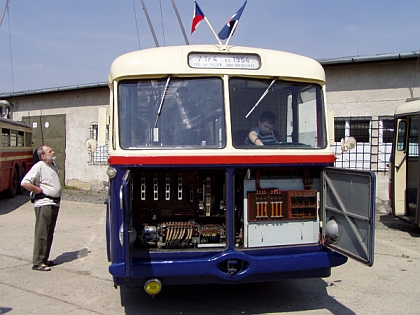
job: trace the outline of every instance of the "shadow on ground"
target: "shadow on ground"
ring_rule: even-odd
[[[88,248],[82,248],[81,250],[69,252],[66,252],[56,257],[54,261],[58,264],[61,264],[68,263],[75,260],[80,259],[87,256],[90,252]]]
[[[148,296],[141,287],[120,287],[121,302],[125,309],[126,314],[139,314],[139,310],[144,314],[184,314],[251,314],[292,313],[306,311],[310,312],[316,310],[327,310],[333,314],[356,314],[350,309],[329,295],[326,289],[330,284],[321,279],[306,279],[304,280],[286,280],[277,282],[228,285],[195,285],[175,286],[163,291],[154,297]]]

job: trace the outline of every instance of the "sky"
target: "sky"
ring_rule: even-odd
[[[0,94],[106,82],[109,69],[113,60],[120,55],[135,50],[155,47],[155,42],[140,0],[117,0],[111,1],[87,0],[10,0],[0,27]],[[229,44],[281,50],[307,56],[318,60],[354,56],[368,56],[418,51],[420,47],[420,0],[392,0],[248,0],[236,30]],[[144,0],[159,46],[185,45],[185,41],[171,0]],[[243,4],[245,0],[197,0],[198,4],[217,34],[226,22]],[[190,44],[218,44],[216,39],[204,20],[191,35],[191,25],[194,8],[194,0],[174,0]],[[6,6],[7,0],[0,0],[0,15]]]

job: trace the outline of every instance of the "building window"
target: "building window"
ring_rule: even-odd
[[[365,119],[353,119],[349,121],[349,123],[350,135],[354,137],[358,143],[362,142],[367,143],[371,142],[370,141],[370,133],[369,135],[370,127],[370,118],[369,120]]]
[[[108,153],[109,145],[108,140],[106,142],[104,146],[99,146],[98,143],[98,125],[96,124],[92,124],[90,128],[89,127],[90,138],[95,140],[96,142],[96,150],[92,152],[89,152],[89,159],[88,164],[95,165],[108,164]],[[108,139],[108,128],[107,126],[107,130],[106,139]]]
[[[345,138],[346,122],[347,121],[343,120],[336,119],[334,123],[334,128],[335,132],[334,137],[335,135],[335,142],[340,142],[342,138]]]
[[[382,130],[382,134],[381,139],[382,139],[382,143],[387,144],[392,144],[393,140],[394,132],[394,118],[392,117],[379,117],[381,130]]]
[[[371,165],[371,118],[365,117],[351,117],[349,118],[339,117],[334,120],[335,138],[335,142],[331,147],[334,151],[336,158],[335,166],[338,167],[353,169],[370,169]],[[356,147],[350,151],[344,152],[341,151],[341,139],[347,140],[350,136],[356,138]]]
[[[373,119],[369,117],[346,118],[340,117],[335,118],[335,141],[331,146],[337,158],[335,164],[336,167],[340,167],[353,169],[370,170],[378,172],[384,172],[388,171],[388,165],[391,152],[394,133],[394,118],[391,116],[382,116],[377,119]],[[350,151],[344,152],[341,151],[341,139],[347,140],[350,136],[356,138],[356,147]]]

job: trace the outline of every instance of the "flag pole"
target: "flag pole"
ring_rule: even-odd
[[[239,20],[236,20],[231,32],[230,33],[228,38],[225,44],[224,50],[226,50],[229,42],[235,31]]]
[[[213,33],[219,44],[222,49],[223,45],[221,42],[219,38],[212,27],[206,16],[204,16],[204,19],[207,23],[209,27]]]

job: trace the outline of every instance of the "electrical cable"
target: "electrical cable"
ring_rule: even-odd
[[[132,1],[133,3],[133,8],[135,19],[137,33],[138,41],[139,49],[141,50],[140,38],[139,33],[137,18],[135,6],[134,0]]]
[[[12,88],[13,96],[14,94],[14,72],[13,65],[12,48],[11,36],[10,21],[9,10],[8,5],[6,10],[7,10],[9,34],[9,46],[10,54],[11,68],[11,72]]]
[[[163,20],[163,16],[162,9],[161,0],[159,0],[160,7],[161,21],[161,26],[163,35],[163,39],[164,43],[163,46],[166,46],[165,34]]]

